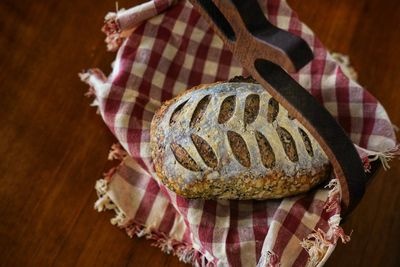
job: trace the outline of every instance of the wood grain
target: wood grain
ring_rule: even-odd
[[[143,239],[129,239],[122,230],[117,229],[110,224],[111,212],[99,214],[92,209],[96,196],[93,188],[95,182],[113,163],[107,162],[106,157],[109,147],[115,140],[106,128],[93,108],[89,108],[90,101],[82,96],[87,87],[78,80],[77,73],[85,68],[96,66],[108,73],[114,54],[105,52],[104,37],[99,30],[105,13],[114,9],[114,1],[26,1],[1,0],[0,5],[0,102],[0,266],[186,266],[178,261],[176,257],[166,255]],[[322,1],[318,0],[298,1],[290,0],[291,5],[331,50],[349,54],[362,82],[386,107],[394,123],[400,124],[400,94],[397,90],[400,86],[400,51],[397,46],[400,41],[400,5],[395,1],[364,0],[352,1],[342,0]],[[400,212],[400,164],[392,161],[392,169],[386,172],[381,171],[369,187],[360,205],[344,225],[347,232],[354,230],[351,243],[344,245],[340,244],[326,266],[400,266]],[[139,1],[119,1],[120,7],[129,7]]]

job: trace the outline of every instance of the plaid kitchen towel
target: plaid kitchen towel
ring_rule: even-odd
[[[183,261],[198,266],[321,266],[332,252],[338,239],[349,241],[340,226],[340,188],[334,176],[326,187],[295,197],[269,201],[189,200],[176,195],[154,179],[155,175],[150,155],[149,140],[150,123],[154,113],[163,101],[170,99],[187,88],[204,83],[226,80],[235,76],[245,74],[244,70],[198,12],[186,1],[155,0],[130,9],[107,14],[103,31],[107,33],[108,49],[117,51],[112,73],[107,77],[98,69],[93,69],[81,74],[81,79],[90,85],[89,95],[94,95],[94,103],[106,124],[114,134],[122,146],[114,145],[109,158],[122,161],[119,166],[110,170],[95,186],[100,196],[95,206],[98,210],[115,209],[116,215],[111,222],[125,229],[129,235],[146,236],[164,251],[174,253]],[[380,159],[387,168],[387,161],[399,153],[392,125],[382,105],[358,84],[347,76],[308,27],[303,24],[284,0],[259,0],[260,4],[269,20],[278,27],[300,36],[308,43],[314,53],[314,60],[293,77],[317,99],[339,122],[351,138],[364,162],[367,172],[370,161]]]

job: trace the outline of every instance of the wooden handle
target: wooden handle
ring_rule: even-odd
[[[312,60],[313,56],[312,52],[304,40],[290,33],[277,28],[267,20],[256,0],[189,0],[193,5],[210,24],[246,70],[293,116],[307,128],[310,133],[314,136],[331,161],[334,171],[340,182],[342,194],[342,204],[344,213],[349,213],[357,204],[364,195],[366,179],[362,162],[353,144],[341,127],[327,110],[322,106],[285,71],[295,72]]]

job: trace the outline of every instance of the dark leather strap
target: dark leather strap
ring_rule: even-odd
[[[343,213],[348,213],[358,204],[364,193],[367,180],[361,160],[353,144],[341,127],[327,110],[323,107],[285,71],[294,72],[301,68],[313,59],[312,51],[304,40],[290,33],[277,28],[267,20],[256,0],[189,0],[207,20],[247,71],[282,105],[299,121],[304,125],[317,140],[330,159],[335,173],[341,183]]]

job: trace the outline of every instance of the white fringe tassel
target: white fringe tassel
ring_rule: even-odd
[[[107,210],[114,210],[116,215],[110,221],[112,225],[116,225],[120,226],[124,223],[126,216],[112,201],[110,197],[108,196],[107,192],[108,188],[108,184],[106,180],[105,179],[101,179],[96,182],[95,188],[98,196],[98,200],[95,202],[94,207],[98,212],[101,212]]]
[[[390,169],[389,161],[393,160],[392,159],[400,156],[400,143],[393,148],[383,152],[368,151],[369,156],[368,157],[369,162],[375,161],[376,160],[380,160],[383,166],[384,170],[386,170]]]
[[[178,256],[179,260],[185,263],[194,263],[197,257],[203,257],[196,254],[193,248],[189,245],[179,242],[168,237],[162,234],[153,232],[150,228],[133,224],[129,226],[126,225],[126,215],[114,204],[110,198],[107,193],[108,189],[108,183],[105,179],[101,179],[96,182],[95,189],[99,197],[94,206],[97,211],[100,212],[107,210],[114,210],[116,215],[110,220],[112,225],[116,225],[123,228],[127,231],[128,235],[132,237],[134,233],[137,237],[144,237],[155,241],[152,245],[160,248],[163,252],[168,254],[172,253],[177,256]]]
[[[358,75],[354,68],[352,66],[350,62],[349,56],[339,53],[334,52],[330,54],[336,62],[337,61],[338,63],[341,67],[344,73],[351,79],[356,81],[358,79]]]
[[[336,245],[339,237],[344,244],[350,241],[350,236],[346,235],[343,229],[339,226],[341,219],[340,214],[335,214],[328,220],[329,230],[325,233],[322,229],[318,229],[314,232],[308,235],[301,243],[302,247],[307,251],[309,255],[309,259],[306,266],[309,267],[313,267],[318,266],[327,254],[328,250]],[[328,211],[332,211],[340,208],[339,204],[341,198],[340,185],[338,179],[332,179],[327,187],[331,188],[329,192],[327,201],[325,207]]]

